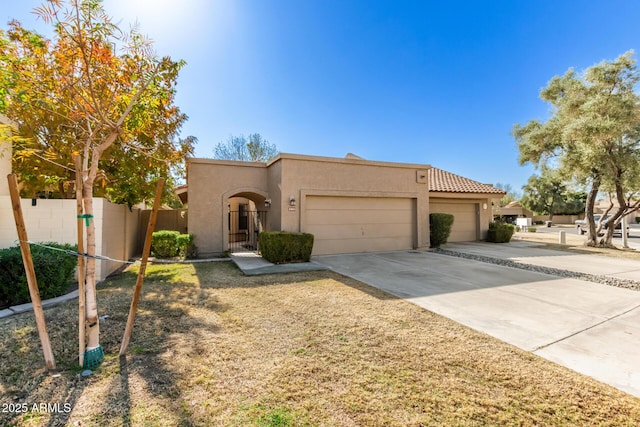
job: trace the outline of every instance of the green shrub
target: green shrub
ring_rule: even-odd
[[[260,233],[258,237],[258,243],[261,254],[266,260],[273,263],[300,262],[309,262],[313,246],[314,238],[313,234],[278,231],[266,231]]]
[[[527,228],[528,232],[537,232],[537,228],[535,227],[529,227]]]
[[[635,218],[635,222],[638,224],[640,224],[640,216],[638,216]]]
[[[153,255],[159,258],[172,258],[178,256],[178,250],[177,239],[180,234],[178,231],[166,230],[163,230],[152,233],[152,251]]]
[[[512,236],[515,231],[515,226],[501,222],[495,222],[489,223],[489,227],[487,241],[497,243],[504,243],[509,242]]]
[[[454,217],[452,214],[440,213],[432,213],[429,215],[430,227],[430,246],[433,248],[437,248],[441,245],[447,243],[447,240],[450,235],[452,226],[454,221]]]
[[[194,244],[194,236],[191,234],[181,234],[177,231],[167,230],[160,230],[152,234],[152,251],[153,255],[159,258],[170,258],[179,257],[183,259],[194,258],[197,253],[196,247]]]
[[[77,263],[77,257],[60,251],[35,245],[31,245],[32,258],[41,299],[47,299],[63,295],[67,290],[73,278],[73,274]],[[20,248],[18,246],[0,250],[0,303],[11,305],[26,303],[31,301]],[[46,242],[44,245],[68,251],[76,251],[76,246]]]
[[[534,224],[537,225],[543,225],[544,223],[545,222],[541,220],[538,220],[534,221]]]
[[[178,256],[184,259],[188,259],[195,258],[197,254],[196,248],[194,244],[194,238],[193,234],[179,234],[176,239],[176,244],[178,251]]]

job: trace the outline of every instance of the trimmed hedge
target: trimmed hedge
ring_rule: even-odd
[[[500,222],[491,222],[489,226],[487,241],[497,243],[505,243],[510,241],[512,236],[515,231],[515,226],[511,224],[508,224]]]
[[[177,237],[181,234],[177,231],[165,230],[157,231],[152,233],[152,252],[154,256],[161,258],[170,258],[178,256]]]
[[[31,244],[31,252],[40,296],[43,300],[63,295],[68,289],[72,281],[77,261],[77,257],[67,253]],[[0,250],[0,303],[9,306],[31,302],[20,246]],[[76,251],[76,246],[49,242],[42,244],[69,251]]]
[[[184,259],[196,258],[197,253],[196,248],[194,244],[194,234],[179,234],[176,239],[176,245],[178,249],[178,256]]]
[[[193,243],[195,237],[191,234],[181,234],[180,232],[171,230],[160,230],[152,234],[152,251],[153,255],[159,258],[170,258],[179,257],[184,259],[194,257],[196,253],[196,249]]]
[[[437,248],[442,244],[446,244],[451,232],[451,230],[454,220],[454,215],[443,213],[429,213],[430,229],[430,247]]]
[[[280,231],[266,231],[260,233],[258,237],[258,243],[261,254],[267,261],[277,264],[291,262],[309,262],[313,246],[314,238],[313,234],[307,233],[299,233]]]

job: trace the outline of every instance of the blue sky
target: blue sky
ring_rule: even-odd
[[[574,0],[408,1],[286,0],[104,0],[105,8],[124,29],[137,20],[142,31],[154,40],[157,53],[188,61],[179,78],[177,104],[190,117],[181,134],[197,136],[196,156],[213,157],[213,147],[230,136],[258,132],[284,152],[339,157],[351,152],[372,160],[428,164],[486,183],[504,183],[518,190],[535,170],[519,166],[517,148],[510,132],[514,124],[548,117],[549,107],[538,98],[539,91],[555,75],[564,73],[570,66],[580,70],[606,59],[612,59],[630,49],[640,50],[640,2],[633,0],[584,1]],[[0,0],[0,23],[3,28],[12,17],[44,33],[46,28],[32,16],[31,9],[41,3],[36,0]]]

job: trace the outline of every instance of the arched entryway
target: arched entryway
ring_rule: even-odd
[[[258,251],[258,234],[268,229],[268,206],[266,194],[255,190],[244,189],[230,192],[225,195],[226,203],[226,217],[224,234],[224,246],[226,251],[235,252]]]

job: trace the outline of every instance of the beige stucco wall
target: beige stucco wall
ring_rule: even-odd
[[[463,203],[473,203],[479,205],[479,217],[478,221],[479,227],[479,238],[482,240],[486,239],[488,231],[489,224],[493,219],[493,214],[491,206],[491,202],[495,195],[487,194],[452,193],[440,192],[432,192],[430,195],[432,202]]]
[[[272,200],[268,212],[268,230],[304,231],[304,210],[306,197],[316,195],[326,195],[350,197],[401,197],[415,199],[417,208],[416,229],[416,247],[429,247],[428,224],[428,184],[426,171],[430,166],[368,161],[360,159],[347,159],[281,154],[268,164],[200,159],[192,159],[188,162],[189,232],[194,234],[200,256],[219,254],[225,250],[228,237],[226,226],[227,199],[234,196],[248,197],[261,207],[266,199]],[[296,200],[296,206],[291,206],[289,200],[293,196]]]
[[[416,228],[415,232],[416,247],[429,247],[428,208],[428,188],[427,173],[428,165],[405,164],[371,161],[349,158],[332,158],[286,154],[282,154],[271,164],[280,163],[282,168],[280,189],[281,229],[285,231],[305,231],[305,205],[307,196],[322,195],[350,197],[376,197],[381,198],[394,197],[415,199],[417,208]],[[291,209],[289,201],[292,196],[296,199],[295,209]],[[339,253],[341,248],[336,247],[334,252]]]
[[[189,202],[189,218],[188,227],[189,233],[194,234],[194,242],[198,250],[199,256],[206,257],[224,252],[228,239],[227,226],[227,199],[236,196],[250,198],[258,205],[264,206],[264,200],[270,197],[269,192],[267,168],[266,163],[228,161],[205,159],[190,159],[187,167]]]
[[[584,214],[579,215],[554,215],[552,223],[555,224],[562,224],[566,225],[569,224],[573,225],[576,220],[584,219]],[[545,221],[549,221],[549,215],[534,215],[532,221],[534,222]],[[635,222],[635,217],[630,217],[627,219],[629,223]]]
[[[282,162],[276,162],[270,164],[267,170],[268,184],[268,196],[271,201],[271,205],[269,209],[268,219],[269,230],[283,230],[281,218],[283,202],[283,197],[281,193],[282,183]]]
[[[114,204],[105,199],[99,198],[94,198],[94,218],[96,226],[96,253],[113,259],[126,261],[136,255],[138,238],[138,229],[140,210],[134,209],[130,211],[126,205],[120,204]],[[97,262],[97,276],[101,281],[108,275],[125,265],[121,262],[103,260]]]

